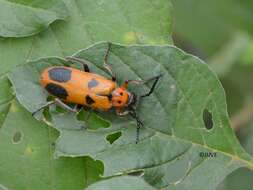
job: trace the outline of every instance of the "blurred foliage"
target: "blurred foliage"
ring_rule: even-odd
[[[251,81],[253,81],[253,27],[252,23],[253,13],[253,1],[248,0],[173,0],[175,21],[174,22],[174,41],[176,45],[185,50],[205,59],[209,64],[212,69],[216,72],[221,80],[226,92],[229,113],[231,117],[232,123],[242,144],[249,153],[253,154],[252,148],[253,144],[253,113],[253,90]],[[218,190],[228,190],[241,189],[248,190],[252,189],[253,183],[253,175],[248,169],[238,169],[226,178],[226,180],[219,186]]]
[[[186,40],[191,42],[202,50],[208,55],[210,55],[214,52],[231,38],[235,32],[240,31],[244,31],[253,34],[253,28],[252,24],[253,12],[252,13],[253,6],[253,2],[250,0],[186,0],[173,0],[174,8],[175,24],[175,28],[176,32]]]
[[[241,168],[237,170],[229,175],[223,183],[221,183],[217,189],[218,190],[235,190],[239,189],[248,190],[252,190],[253,181],[252,183],[253,175],[253,173],[249,170],[245,168]],[[252,155],[253,155],[253,148],[252,150],[253,142],[253,118],[252,121],[249,123],[247,127],[240,131],[240,141],[247,151],[249,153]]]

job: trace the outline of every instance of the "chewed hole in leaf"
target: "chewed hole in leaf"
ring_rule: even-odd
[[[115,133],[107,135],[106,139],[109,143],[110,142],[111,145],[113,143],[120,138],[122,134],[122,132],[115,132]]]
[[[143,176],[144,174],[144,170],[139,170],[135,171],[132,171],[128,173],[128,175],[133,176]]]
[[[90,110],[89,111],[85,111],[81,112],[79,116],[78,117],[79,120],[84,121],[85,121],[89,129],[91,129],[95,130],[101,128],[109,128],[111,126],[109,122],[96,114],[94,111]]]
[[[48,121],[52,121],[52,118],[50,114],[49,108],[47,108],[43,110],[43,114],[46,120]]]
[[[18,143],[22,142],[23,136],[22,132],[18,131],[16,131],[13,135],[12,140],[13,144],[20,144]]]
[[[52,118],[50,113],[50,109],[54,106],[56,105],[50,105],[50,106],[43,109],[42,112],[45,119],[50,122],[52,121]],[[52,96],[48,96],[46,100],[47,100],[47,102],[52,101],[54,98]],[[46,104],[46,102],[44,103]],[[42,104],[41,106],[43,106]]]
[[[104,171],[104,166],[103,162],[99,160],[94,160],[92,157],[87,156],[83,157],[83,159],[84,162],[86,167],[85,168],[85,172],[88,172],[85,174],[90,174],[93,176],[91,177],[90,178],[86,180],[87,186],[95,182],[100,180],[102,175],[103,175]]]
[[[56,105],[56,110],[55,108],[56,112],[63,113],[67,112],[67,110],[58,105]]]
[[[209,130],[213,128],[213,122],[212,113],[210,112],[206,109],[204,109],[203,114],[203,119],[206,129],[207,129]]]

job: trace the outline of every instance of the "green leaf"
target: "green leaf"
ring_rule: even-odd
[[[61,20],[66,19],[68,13],[65,4],[60,0],[46,0],[48,1],[38,0],[34,1],[30,0],[0,0],[0,36],[5,37],[21,37],[30,36],[38,33],[45,29],[53,22],[57,20]]]
[[[246,168],[241,168],[228,175],[227,178],[218,186],[217,190],[238,190],[236,189],[250,190],[252,189],[253,181],[252,183],[253,175],[252,171],[251,171]]]
[[[84,158],[67,158],[53,159],[54,142],[58,134],[54,129],[48,127],[44,124],[40,123],[33,118],[30,113],[25,110],[16,101],[12,101],[11,107],[0,131],[0,180],[2,184],[10,189],[34,189],[35,186],[38,189],[48,189],[52,190],[57,189],[83,189],[85,181],[85,176],[86,174],[84,169]]]
[[[63,21],[58,21],[53,23],[45,30],[36,35],[24,38],[0,38],[0,58],[1,62],[0,71],[0,75],[4,74],[18,65],[23,64],[28,60],[37,59],[41,57],[52,56],[64,56],[69,55],[80,49],[87,47],[95,42],[104,40],[130,44],[133,43],[154,43],[156,44],[171,43],[171,6],[170,1],[164,0],[159,0],[152,2],[148,2],[144,0],[135,1],[133,0],[128,1],[100,0],[63,0],[66,8],[61,10],[64,14],[68,12],[69,17]],[[85,177],[85,186],[99,179],[99,174],[103,168],[96,162],[90,160],[86,160],[82,170],[89,171]],[[66,117],[57,116],[53,118],[55,122],[69,121],[64,125],[68,128],[70,124],[80,127],[80,121],[73,123],[74,119],[70,116]],[[96,128],[100,125],[107,126],[109,123],[92,113],[91,119],[92,127]],[[22,1],[23,6],[31,6],[38,2],[37,7],[49,5],[51,1]],[[8,112],[10,104],[6,105],[0,105],[0,114],[5,114],[0,116],[0,127]],[[24,181],[24,176],[20,176],[19,180]],[[3,154],[7,153],[5,148]],[[43,7],[51,10],[50,7]]]
[[[136,43],[144,44],[148,43],[161,44],[171,43],[171,39],[170,35],[171,31],[171,19],[170,15],[171,11],[171,6],[170,1],[164,0],[158,0],[150,2],[145,0],[130,0],[126,1],[104,0],[63,0],[69,13],[69,17],[66,21],[56,22],[49,26],[47,30],[31,37],[15,39],[11,38],[0,38],[0,60],[2,60],[1,65],[0,75],[10,70],[16,66],[24,63],[28,60],[38,59],[39,57],[54,56],[64,56],[69,55],[98,41],[111,41],[119,43],[131,44]],[[39,3],[43,1],[34,1],[41,5],[50,6],[50,3]]]
[[[160,74],[164,74],[155,91],[151,96],[140,102],[137,111],[145,126],[140,133],[140,143],[135,145],[136,127],[135,121],[128,117],[122,118],[117,117],[113,111],[108,113],[96,112],[98,116],[93,122],[100,121],[101,126],[98,130],[91,129],[90,122],[86,131],[79,126],[81,121],[67,113],[57,113],[53,107],[51,111],[51,120],[46,120],[41,113],[35,116],[43,120],[60,131],[60,136],[56,143],[56,156],[90,156],[97,160],[101,160],[104,164],[104,177],[140,172],[144,174],[144,179],[150,184],[157,188],[172,189],[213,189],[231,172],[237,168],[244,166],[253,168],[252,158],[244,151],[238,142],[230,126],[226,108],[226,103],[223,88],[214,73],[199,59],[184,52],[173,46],[122,46],[113,44],[109,57],[109,61],[117,75],[119,84],[128,79],[146,79]],[[38,82],[40,71],[49,66],[67,64],[62,58],[52,57],[38,60],[17,68],[10,75],[10,79],[15,89],[17,99],[30,112],[34,111],[46,102],[47,95]],[[103,42],[78,52],[75,56],[88,60],[92,71],[107,76],[102,68],[103,57],[108,45]],[[140,95],[149,90],[151,83],[141,86],[130,86],[130,90]],[[107,137],[118,132],[122,133],[112,144]],[[65,122],[56,122],[65,117],[71,118],[71,127]],[[215,157],[201,157],[205,153],[217,156]],[[109,122],[111,126],[104,128]],[[83,126],[88,124],[83,121]]]
[[[143,180],[137,177],[124,176],[122,177],[117,177],[110,179],[105,180],[97,183],[88,187],[87,190],[112,190],[116,189],[127,190],[131,189],[132,190],[155,190],[155,188],[154,188],[149,185]]]
[[[240,168],[232,173],[228,176],[226,178],[223,182],[219,185],[217,190],[238,190],[236,189],[250,190],[252,189],[253,181],[252,182],[253,176],[253,172],[246,168]],[[239,134],[239,138],[243,146],[249,154],[253,155],[253,149],[252,151],[253,141],[253,124],[252,119],[246,126],[244,123],[243,129],[242,127]],[[242,118],[243,118],[243,116],[239,117]]]
[[[201,50],[204,55],[211,55],[219,49],[225,43],[233,37],[234,33],[240,31],[248,33],[253,34],[252,23],[253,11],[252,13],[253,6],[253,2],[250,0],[239,1],[235,0],[191,0],[173,0],[174,13],[175,19],[175,30],[179,38],[185,39],[185,45],[189,42],[191,43]]]
[[[95,182],[100,180],[103,172],[103,164],[99,161],[95,161],[93,160],[89,157],[84,157],[84,161],[85,163],[84,167],[85,173],[85,187],[86,187],[91,184]]]
[[[10,82],[9,81],[6,76],[0,78],[0,85],[1,89],[0,94],[0,129],[2,125],[5,119],[5,118],[10,106],[10,102],[13,98],[13,96]]]

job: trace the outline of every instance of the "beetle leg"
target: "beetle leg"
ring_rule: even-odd
[[[79,64],[83,65],[83,70],[86,72],[90,72],[90,70],[88,64],[86,62],[88,61],[75,57],[65,57],[65,58],[67,61],[81,63]]]
[[[38,112],[46,108],[47,107],[48,107],[53,104],[55,104],[55,101],[50,101],[48,102],[44,105],[39,108],[32,113],[32,117],[33,116]]]
[[[65,109],[71,112],[77,113],[82,109],[78,109],[78,106],[75,106],[75,108],[72,108],[60,100],[61,99],[56,98],[55,100],[47,102],[47,103],[36,110],[32,113],[32,116],[36,115],[35,114],[43,109],[45,109],[45,108],[50,106],[51,105],[56,104]]]
[[[123,111],[125,112],[117,111],[116,109],[116,114],[119,116],[124,116],[129,114],[129,111]]]
[[[138,117],[135,111],[131,111],[127,110],[123,112],[122,113],[120,109],[116,109],[116,114],[120,116],[124,116],[129,114],[135,119],[137,123],[136,130],[136,143],[137,145],[139,141],[140,129],[143,125],[143,124]]]
[[[56,98],[55,101],[56,104],[65,109],[71,112],[77,113],[78,111],[76,106],[76,108],[72,108],[60,100],[61,99]]]
[[[88,121],[93,111],[94,110],[90,108],[87,112],[88,112],[85,119],[86,123]]]
[[[78,113],[82,110],[83,106],[79,104],[75,104],[74,108],[72,108],[78,112]]]
[[[114,72],[113,73],[111,65],[108,64],[108,58],[111,47],[111,43],[108,43],[108,47],[105,53],[104,57],[104,61],[103,65],[104,67],[109,73],[112,78],[112,81],[116,81],[116,76]]]
[[[118,107],[116,107],[115,110],[117,115],[120,116],[124,116],[129,114],[129,110],[123,111],[122,113],[122,108]]]

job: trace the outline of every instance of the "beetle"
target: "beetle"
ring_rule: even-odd
[[[32,115],[36,114],[39,111],[53,104],[56,104],[64,108],[69,111],[77,113],[78,112],[77,108],[72,108],[67,104],[70,103],[81,106],[89,107],[93,110],[98,110],[107,111],[113,108],[115,109],[117,115],[123,116],[125,115],[129,115],[137,121],[136,144],[139,142],[139,129],[143,126],[143,122],[139,118],[136,111],[136,105],[139,100],[152,94],[159,79],[162,75],[155,76],[146,80],[126,80],[121,86],[117,86],[117,81],[116,76],[113,72],[111,67],[108,63],[108,58],[111,46],[108,42],[108,47],[104,55],[103,66],[111,76],[110,80],[100,75],[91,72],[86,61],[76,57],[66,57],[65,59],[71,63],[76,62],[83,66],[83,70],[76,69],[72,67],[62,66],[55,66],[49,67],[43,70],[40,76],[40,84],[50,95],[54,96],[54,100],[48,102],[32,113]],[[133,92],[128,91],[127,88],[130,83],[139,84],[143,84],[150,81],[154,81],[149,91],[148,92],[138,96]]]

